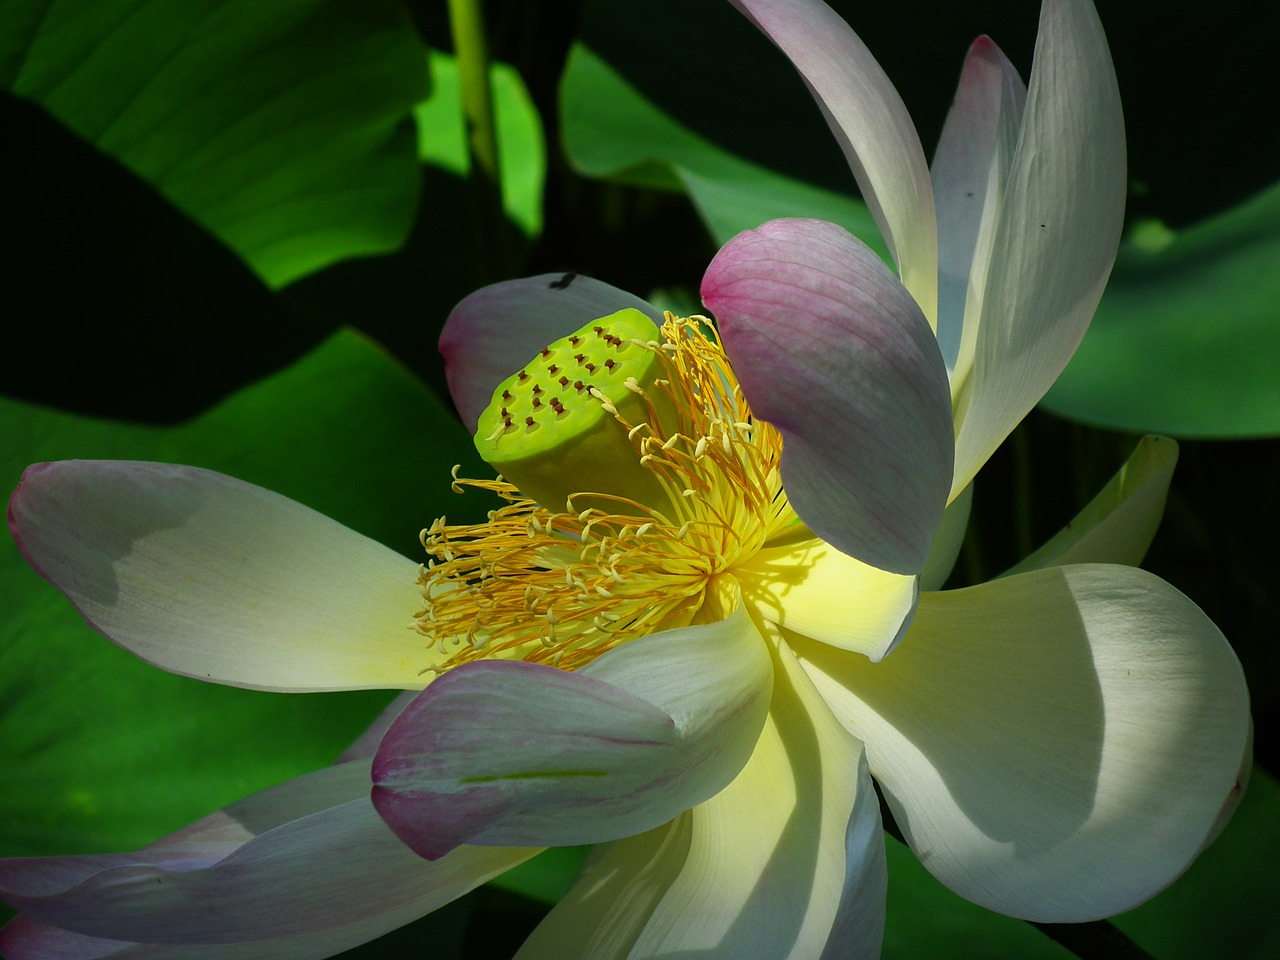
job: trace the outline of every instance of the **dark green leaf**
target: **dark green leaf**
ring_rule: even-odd
[[[239,254],[269,286],[279,286],[335,260],[396,248],[407,232],[419,184],[411,109],[426,91],[426,55],[402,6],[389,0],[100,0],[94,3],[1,0],[0,85],[40,104],[77,134],[129,168]]]
[[[1161,240],[1159,250],[1144,249],[1132,239],[1123,250],[1092,326],[1075,356],[1043,402],[1047,408],[1063,416],[1114,429],[1158,432],[1184,437],[1245,437],[1280,434],[1280,227],[1280,188],[1279,184],[1240,207]]]
[[[694,9],[672,0],[590,4],[583,19],[582,42],[573,49],[561,90],[565,148],[572,162],[585,174],[637,185],[687,191],[717,242],[776,217],[817,217],[842,224],[887,258],[886,249],[864,204],[852,196],[856,188],[837,145],[791,66],[728,4],[700,4]]]

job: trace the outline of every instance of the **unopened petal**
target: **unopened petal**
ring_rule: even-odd
[[[1074,922],[1106,917],[1130,908],[1165,888],[1192,861],[1235,797],[1249,730],[1248,697],[1240,665],[1220,632],[1190,600],[1156,577],[1134,567],[1083,565],[1034,571],[959,591],[923,595],[914,625],[898,651],[878,665],[813,644],[800,653],[823,695],[867,746],[869,764],[913,849],[927,868],[956,892],[998,912],[1037,921]]]
[[[735,574],[742,586],[744,598],[765,620],[801,635],[878,660],[887,654],[906,630],[914,611],[919,588],[916,576],[889,573],[850,557],[819,538],[809,538],[793,544],[766,548],[735,567]]]
[[[421,606],[416,564],[389,549],[284,496],[209,470],[149,462],[66,461],[30,466],[9,504],[9,527],[28,561],[68,597],[92,627],[147,661],[175,673],[243,687],[293,691],[423,686],[422,672],[436,659],[412,628],[413,615]]]
[[[919,302],[930,325],[935,322],[937,247],[934,207],[928,171],[918,135],[903,102],[884,71],[849,25],[822,0],[732,0],[786,55],[804,79],[845,154],[861,192],[893,254],[903,282]]]
[[[1142,439],[1124,465],[1098,494],[1057,534],[1006,573],[1014,573],[1055,565],[1104,562],[1137,566],[1141,562],[1158,529],[1177,458],[1177,443],[1169,438],[1149,436]]]
[[[726,620],[662,632],[623,644],[574,673],[532,663],[479,661],[443,675],[393,723],[376,756],[374,802],[406,844],[426,857],[438,857],[462,843],[564,845],[598,842],[647,831],[717,792],[736,775],[752,752],[767,710],[772,671],[764,642],[741,607]]]
[[[694,956],[715,960],[746,958],[877,957],[883,928],[886,878],[878,804],[858,741],[841,728],[785,646],[778,651],[777,676],[769,718],[750,761],[732,783],[713,798],[653,832],[615,842],[587,866],[576,885],[528,939],[517,960],[579,956],[602,960]]]
[[[489,285],[462,299],[449,315],[440,337],[439,348],[446,362],[446,374],[452,398],[468,430],[474,430],[479,417],[491,399],[497,385],[529,363],[543,347],[571,333],[592,320],[609,315],[625,308],[636,308],[661,325],[663,314],[638,297],[598,280],[571,274],[547,274]]]
[[[956,491],[964,487],[1017,422],[1038,402],[1067,363],[1086,331],[1114,262],[1123,220],[1126,183],[1124,126],[1116,80],[1103,31],[1090,0],[1045,0],[1022,126],[993,231],[971,378],[957,385]]]
[[[381,821],[367,797],[369,764],[356,762],[322,770],[252,796],[135,854],[12,859],[0,862],[0,890],[5,901],[38,920],[85,936],[129,942],[194,946],[237,944],[262,940],[307,940],[311,945],[362,942],[432,911],[539,851],[532,849],[467,848],[432,864],[408,850]]]
[[[939,316],[937,334],[944,358],[959,382],[972,364],[972,353],[990,249],[991,236],[1021,124],[1027,90],[1016,70],[990,38],[983,36],[971,44],[931,167],[938,222],[939,246]]]
[[[841,228],[820,220],[777,220],[738,236],[719,251],[704,276],[701,296],[716,318],[725,346],[752,412],[775,425],[783,434],[782,477],[792,506],[815,534],[863,562],[903,575],[920,572],[947,499],[952,469],[953,441],[949,385],[935,339],[912,296],[865,246]]]

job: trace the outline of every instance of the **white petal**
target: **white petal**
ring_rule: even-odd
[[[955,383],[962,382],[971,366],[981,299],[990,252],[991,233],[1021,125],[1026,90],[1014,67],[988,37],[980,37],[971,45],[931,168],[937,213],[939,241],[939,315],[937,332],[939,345]]]
[[[920,578],[920,589],[928,591],[940,589],[950,575],[958,558],[967,530],[972,504],[974,483],[972,483],[956,495],[946,508]]]
[[[841,728],[785,646],[778,652],[775,691],[769,719],[751,761],[725,790],[673,822],[647,834],[616,842],[588,866],[576,885],[533,934],[517,960],[581,956],[595,959],[697,956],[712,960],[747,958],[877,957],[883,928],[886,875],[878,803],[868,777],[860,743]]]
[[[763,619],[805,636],[879,660],[890,651],[909,625],[918,593],[916,577],[885,572],[849,556],[815,537],[792,544],[762,549],[753,558],[733,568],[743,590],[744,601]]]
[[[918,135],[903,102],[884,71],[849,25],[822,0],[732,0],[788,57],[804,79],[845,154],[863,196],[896,261],[902,282],[916,299],[931,326],[936,325],[937,239],[932,190]]]
[[[30,466],[9,504],[10,528],[29,562],[68,597],[93,628],[144,659],[174,673],[245,687],[293,691],[423,687],[423,671],[436,659],[410,625],[421,604],[416,563],[288,498],[212,471],[158,463],[111,461],[67,461]]]
[[[622,960],[633,957],[632,946],[688,859],[691,834],[691,811],[686,811],[670,822],[644,833],[595,848],[575,884],[526,940],[514,960],[562,960],[569,957],[596,960]]]
[[[823,695],[867,746],[868,761],[905,835],[924,865],[954,891],[991,909],[1035,921],[1074,922],[1110,916],[1144,901],[1170,883],[1193,860],[1237,790],[1237,777],[1249,735],[1248,697],[1239,663],[1219,631],[1192,602],[1155,576],[1128,566],[1086,565],[1035,571],[960,591],[923,595],[914,625],[894,656],[877,665],[810,642],[801,655]]]
[[[1088,326],[1112,267],[1122,226],[1126,185],[1124,126],[1116,80],[1102,29],[1090,0],[1045,0],[1021,132],[992,236],[972,375],[967,383],[953,383],[957,418],[957,445],[953,493],[964,487],[1012,428],[1039,401],[1070,358]]]

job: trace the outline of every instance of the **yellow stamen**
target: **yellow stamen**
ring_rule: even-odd
[[[509,481],[455,479],[455,485],[492,491],[507,502],[482,524],[454,526],[437,519],[421,536],[430,559],[418,578],[425,603],[415,622],[430,644],[450,655],[439,671],[481,658],[523,659],[573,670],[624,641],[657,631],[721,618],[729,612],[720,608],[721,578],[795,518],[782,490],[778,467],[782,439],[773,427],[752,417],[722,349],[702,319],[667,316],[659,342],[632,342],[656,359],[657,375],[629,394],[641,403],[624,408],[618,397],[609,405],[607,426],[623,442],[628,464],[601,464],[601,475],[614,478],[636,470],[648,478],[637,488],[662,492],[641,501],[616,492],[587,488],[568,494],[561,510],[534,502]],[[573,403],[603,403],[585,391]],[[590,475],[579,471],[560,480],[567,485]]]

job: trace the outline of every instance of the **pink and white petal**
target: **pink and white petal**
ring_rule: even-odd
[[[928,170],[917,132],[903,102],[883,70],[850,26],[821,0],[731,0],[787,56],[805,81],[845,154],[860,190],[893,254],[904,285],[919,302],[931,327],[936,322],[937,238],[933,200]]]
[[[931,172],[938,221],[939,269],[938,341],[954,382],[964,379],[970,367],[988,260],[991,232],[1020,130],[1027,90],[1016,70],[990,38],[982,36],[971,45],[935,154]]]
[[[729,960],[752,956],[787,958],[878,956],[883,927],[886,878],[878,802],[868,776],[861,743],[842,729],[784,645],[777,651],[775,690],[768,720],[750,761],[725,790],[658,830],[611,844],[599,859],[590,862],[576,885],[531,936],[516,960],[585,956],[604,959],[691,956]]]
[[[135,854],[12,859],[0,862],[0,897],[36,920],[90,937],[151,944],[211,945],[242,944],[260,940],[324,942],[320,935],[327,930],[335,942],[360,943],[431,911],[537,853],[536,849],[466,848],[431,864],[406,849],[378,817],[367,796],[369,769],[366,763],[350,763],[316,772],[249,798]]]
[[[777,426],[784,438],[781,469],[789,500],[811,530],[844,552],[874,566],[901,574],[916,574],[922,568],[945,504],[952,471],[953,441],[949,385],[937,343],[915,301],[868,248],[842,228],[821,220],[777,220],[738,235],[717,253],[703,278],[701,297],[715,316],[726,349],[753,413]]]
[[[752,752],[768,707],[773,671],[762,639],[741,605],[724,621],[670,630],[627,642],[573,673],[534,663],[484,661],[460,667],[436,680],[392,725],[374,760],[374,805],[404,842],[423,857],[436,858],[464,843],[492,845],[565,845],[600,842],[647,831],[714,794],[736,775]]]
[[[821,692],[854,733],[866,740],[869,765],[912,848],[931,872],[959,894],[993,910],[1030,920],[1077,923],[1127,910],[1163,889],[1187,867],[1238,795],[1237,779],[1248,743],[1248,696],[1240,666],[1222,634],[1190,600],[1158,578],[1134,567],[1083,565],[1035,571],[957,591],[923,595],[914,625],[898,652],[877,666],[809,642],[799,653]]]
[[[883,659],[905,632],[915,611],[919,580],[913,576],[890,573],[866,564],[843,553],[819,538],[809,538],[795,543],[763,549],[734,568],[745,601],[758,618],[835,647],[856,652],[876,661]]]
[[[1103,489],[1056,535],[1004,575],[1050,566],[1083,563],[1115,563],[1135,566],[1141,563],[1160,524],[1178,453],[1177,443],[1169,438],[1149,435],[1140,440],[1134,452]]]
[[[1045,0],[1022,127],[992,237],[972,377],[957,393],[957,441],[955,491],[966,485],[1007,434],[1041,398],[1069,360],[1087,329],[1113,264],[1122,226],[1126,185],[1124,126],[1118,89],[1102,27],[1090,0]]]
[[[159,463],[112,461],[67,461],[30,466],[9,502],[9,526],[23,554],[37,571],[61,590],[93,628],[145,660],[174,673],[249,688],[292,691],[423,687],[423,673],[437,657],[411,627],[413,614],[421,606],[416,563],[287,497],[212,471]]]
[[[439,348],[445,360],[447,380],[452,397],[467,429],[472,431],[498,384],[530,362],[544,346],[570,334],[590,321],[629,307],[640,310],[661,326],[663,315],[644,300],[599,280],[571,274],[547,274],[493,284],[468,295],[452,309],[439,339]]]

